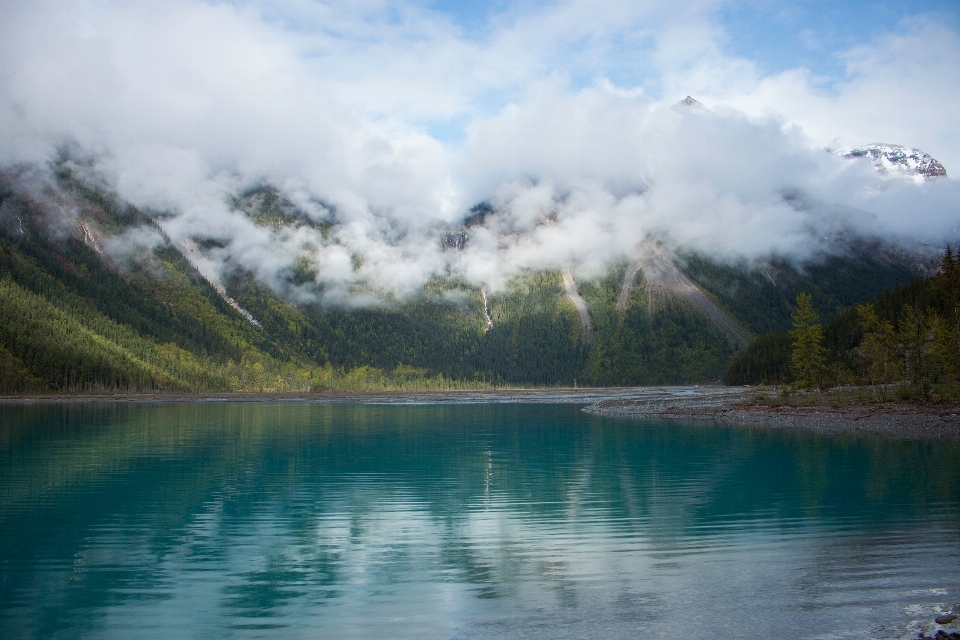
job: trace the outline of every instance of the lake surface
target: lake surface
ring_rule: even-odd
[[[602,418],[584,414],[573,405],[338,405],[282,403],[158,403],[0,406],[0,637],[365,638],[815,638],[912,637],[945,606],[960,602],[960,444],[843,437]]]

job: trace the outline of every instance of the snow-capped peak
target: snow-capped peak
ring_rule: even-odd
[[[885,176],[893,177],[899,175],[911,178],[918,182],[930,180],[947,175],[944,167],[934,158],[920,150],[891,144],[874,144],[844,153],[844,157],[853,159],[858,158],[867,158],[871,159],[876,168]]]
[[[686,98],[678,102],[671,107],[672,110],[681,115],[690,112],[709,112],[711,111],[700,102],[688,95]]]

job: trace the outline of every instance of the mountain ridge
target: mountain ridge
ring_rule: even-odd
[[[593,278],[577,277],[571,269],[526,271],[495,291],[450,277],[435,277],[416,295],[366,307],[335,305],[308,296],[316,274],[307,247],[279,282],[268,286],[241,264],[227,261],[222,276],[203,268],[204,261],[229,254],[226,245],[215,237],[194,237],[175,245],[163,231],[162,216],[148,215],[62,162],[50,172],[7,171],[0,175],[0,278],[8,292],[0,334],[0,362],[5,390],[89,391],[138,390],[296,390],[428,385],[569,384],[625,385],[716,381],[733,354],[754,334],[786,326],[797,290],[811,290],[825,314],[919,274],[903,257],[888,248],[846,246],[847,257],[823,257],[827,267],[774,259],[761,263],[726,264],[697,253],[671,248],[649,236],[628,260]],[[260,187],[239,196],[233,205],[269,233],[294,234],[302,227],[328,234],[336,227],[335,215],[318,220],[300,211],[273,187]],[[479,204],[467,215],[454,243],[443,235],[436,240],[457,252],[470,251],[470,234],[498,219],[498,211]],[[48,318],[25,333],[15,323],[31,309],[44,309]],[[548,214],[539,224],[554,224]]]
[[[841,153],[845,158],[854,159],[862,158],[871,160],[878,171],[885,177],[897,175],[911,178],[917,181],[928,181],[947,176],[946,170],[942,164],[928,154],[916,148],[910,148],[899,145],[883,143],[876,143]]]

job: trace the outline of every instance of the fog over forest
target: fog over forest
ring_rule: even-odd
[[[960,185],[950,176],[960,169],[960,134],[954,113],[960,101],[960,35],[953,21],[921,14],[831,54],[832,76],[801,65],[772,70],[735,51],[719,16],[726,2],[634,3],[557,2],[489,13],[475,29],[423,3],[202,2],[188,0],[162,3],[89,2],[55,3],[4,2],[0,7],[0,163],[40,197],[50,183],[46,167],[57,157],[156,217],[164,233],[182,249],[201,239],[216,239],[216,249],[187,255],[214,279],[231,263],[249,270],[270,285],[300,259],[307,259],[328,301],[358,302],[358,290],[407,297],[434,276],[453,276],[496,291],[527,270],[568,269],[585,278],[631,258],[646,237],[733,261],[775,255],[808,258],[833,249],[835,238],[861,234],[905,245],[924,243],[937,249],[960,238]],[[842,153],[877,141],[919,148],[944,164],[948,177],[925,181],[880,174],[868,159],[849,159]],[[258,227],[236,204],[237,195],[271,184],[314,221],[335,226]],[[162,239],[147,228],[108,241],[108,251],[122,259]],[[486,201],[495,212],[469,228],[465,250],[443,244],[445,233],[461,232],[473,206]],[[689,94],[708,109],[672,109]]]

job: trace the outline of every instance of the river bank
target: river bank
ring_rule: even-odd
[[[960,407],[956,404],[927,406],[907,403],[871,403],[852,399],[850,395],[810,394],[788,400],[764,396],[765,391],[756,387],[706,386],[595,388],[505,389],[478,391],[304,392],[195,393],[38,395],[0,396],[0,405],[51,403],[158,403],[181,402],[252,402],[407,404],[464,403],[583,404],[585,412],[601,416],[686,421],[694,420],[734,426],[745,426],[905,438],[960,439]]]
[[[712,387],[661,387],[561,388],[430,391],[360,391],[286,392],[178,393],[82,394],[12,395],[0,396],[0,404],[67,403],[90,402],[277,402],[418,404],[427,403],[506,403],[591,404],[614,399],[636,400],[689,395]]]
[[[605,416],[691,421],[695,420],[727,425],[751,426],[778,429],[798,429],[827,434],[839,433],[891,437],[960,440],[960,407],[956,404],[921,405],[909,403],[879,403],[857,400],[849,395],[811,394],[789,401],[763,397],[761,389],[746,387],[716,387],[710,392],[685,395],[674,394],[639,398],[620,398],[601,400],[583,409],[588,413]]]

